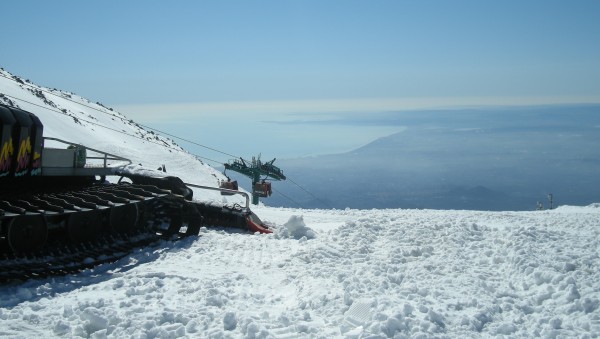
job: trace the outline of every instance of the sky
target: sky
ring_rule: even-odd
[[[378,138],[398,131],[393,125],[365,126],[303,124],[302,120],[326,119],[329,114],[357,113],[368,114],[381,112],[453,107],[600,102],[600,21],[600,2],[596,1],[418,1],[179,1],[175,2],[147,1],[60,2],[20,1],[3,5],[1,67],[12,73],[44,86],[71,91],[114,108],[138,122],[228,153],[247,157],[261,152],[269,157],[290,157],[347,151]],[[198,149],[204,156],[218,158],[223,154],[212,154],[206,149]]]

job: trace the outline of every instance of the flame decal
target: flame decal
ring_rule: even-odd
[[[20,176],[26,174],[28,168],[31,152],[32,147],[31,146],[31,142],[29,137],[26,139],[21,142],[21,143],[17,157],[17,167],[15,171],[15,176]]]
[[[12,157],[14,153],[14,148],[13,144],[12,139],[7,140],[2,146],[0,150],[0,176],[6,176],[10,170],[12,162]]]

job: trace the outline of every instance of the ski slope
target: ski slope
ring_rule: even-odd
[[[587,206],[561,206],[553,210],[522,212],[492,212],[447,210],[305,210],[257,206],[252,209],[275,230],[269,235],[250,234],[228,229],[203,229],[199,236],[176,242],[165,241],[153,247],[141,248],[119,261],[67,276],[0,285],[0,337],[13,338],[180,338],[355,338],[504,337],[592,338],[600,336],[600,203]],[[18,102],[19,106],[37,114],[45,125],[45,135],[78,142],[128,158],[150,171],[165,163],[168,173],[183,177],[184,181],[216,186],[222,175],[166,139],[149,133],[117,113],[101,107],[75,95],[57,91],[58,97],[46,96],[63,114],[36,106],[49,106],[28,87],[3,76],[13,76],[2,70],[0,93],[31,102]],[[196,190],[195,198],[223,203],[238,199]]]
[[[7,104],[17,104],[20,108],[38,115],[44,126],[44,136],[62,139],[70,142],[82,144],[89,147],[130,159],[133,164],[142,168],[130,168],[130,171],[155,170],[164,164],[168,174],[178,176],[186,182],[206,186],[218,186],[219,181],[225,178],[221,173],[204,163],[171,140],[143,127],[119,113],[72,93],[38,86],[0,69],[0,102]],[[195,194],[205,201],[224,202],[219,192],[202,191]],[[244,202],[242,198],[235,196],[224,198],[226,203]],[[56,147],[65,147],[65,145],[49,142],[45,146]]]

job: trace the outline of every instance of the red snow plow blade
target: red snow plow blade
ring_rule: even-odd
[[[215,190],[227,195],[232,194],[238,194],[245,197],[245,207],[236,204],[232,207],[224,206],[215,206],[199,202],[194,202],[203,218],[205,225],[224,226],[236,227],[249,230],[254,233],[257,232],[265,234],[273,232],[262,222],[258,216],[251,211],[249,207],[250,197],[246,192],[235,190],[197,185],[189,183],[185,183],[186,186],[209,190]]]
[[[248,230],[252,232],[257,232],[265,234],[272,233],[274,232],[268,228],[258,217],[257,215],[252,212],[246,217],[247,222]]]

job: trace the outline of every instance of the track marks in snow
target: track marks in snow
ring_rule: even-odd
[[[521,337],[592,337],[600,332],[600,277],[598,208],[584,207],[538,212],[495,212],[405,210],[335,211],[307,211],[303,221],[314,234],[314,239],[286,237],[282,231],[268,236],[203,229],[200,237],[147,249],[148,253],[137,253],[128,258],[134,264],[100,269],[97,275],[90,273],[34,284],[28,283],[10,288],[0,312],[0,330],[4,336],[18,336],[19,330],[53,336],[124,337],[306,338],[311,337],[479,337],[498,336]],[[277,232],[291,219],[287,211],[275,210],[271,215],[266,207],[260,212],[274,223]],[[295,217],[296,225],[301,227],[300,218]]]
[[[343,289],[343,303],[340,310],[347,312],[359,300],[374,300],[371,322],[359,321],[356,329],[350,329],[344,313],[324,312],[328,305],[315,303],[316,297],[311,295],[312,304],[324,317],[339,322],[340,330],[348,331],[349,335],[383,333],[390,335],[399,331],[408,335],[446,333],[450,327],[458,334],[488,333],[493,335],[552,336],[560,334],[569,335],[599,327],[597,321],[587,315],[598,308],[598,290],[594,281],[598,281],[598,241],[597,230],[581,238],[581,230],[593,231],[594,218],[584,218],[552,212],[552,218],[533,213],[444,211],[409,211],[393,211],[384,219],[378,210],[371,218],[368,211],[361,211],[361,217],[318,237],[327,238],[318,245],[307,247],[301,258],[314,266],[305,272],[318,279],[325,272],[334,277],[321,282],[329,292]],[[553,314],[547,321],[536,321],[540,314]]]

